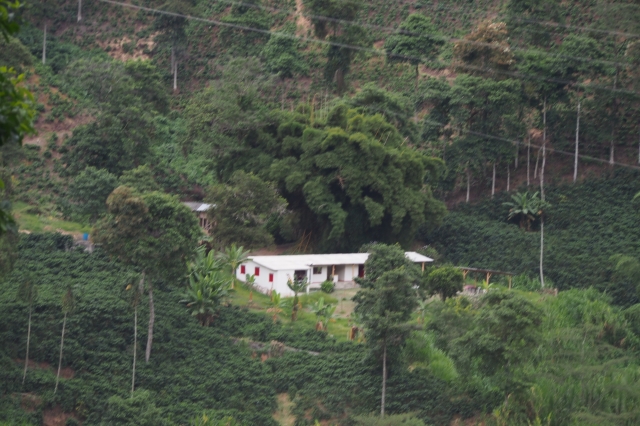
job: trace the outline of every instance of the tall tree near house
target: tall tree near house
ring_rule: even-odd
[[[249,251],[244,250],[243,246],[238,247],[235,243],[219,252],[217,257],[230,269],[230,274],[232,278],[232,284],[231,288],[233,288],[235,283],[237,279],[237,269],[242,263],[248,259]]]
[[[141,194],[126,186],[120,186],[114,190],[107,200],[107,215],[98,222],[94,230],[94,241],[102,246],[111,256],[116,257],[125,263],[133,265],[145,273],[149,302],[150,315],[145,358],[148,363],[151,353],[155,315],[152,280],[177,281],[184,277],[186,269],[185,260],[189,258],[195,247],[201,232],[196,219],[188,207],[184,206],[176,197],[158,192],[152,192]]]
[[[33,307],[37,299],[38,295],[37,288],[35,284],[35,278],[31,275],[26,275],[23,279],[18,291],[17,296],[18,300],[26,304],[29,308],[27,337],[24,369],[22,383],[24,386],[28,367],[30,343],[31,331],[31,323]]]
[[[400,25],[397,31],[386,39],[384,46],[388,62],[398,62],[409,63],[415,67],[415,88],[417,92],[419,77],[419,66],[423,61],[437,57],[440,48],[444,43],[443,39],[439,36],[439,32],[436,26],[432,24],[431,19],[421,14],[415,13],[408,16]]]
[[[218,184],[209,188],[207,198],[216,205],[207,212],[211,225],[211,232],[215,248],[226,248],[217,254],[226,262],[234,261],[234,270],[243,260],[237,250],[241,251],[244,247],[253,249],[267,246],[273,243],[273,237],[265,226],[269,219],[282,215],[285,211],[286,202],[278,194],[274,185],[261,179],[255,175],[238,170],[234,173],[226,184]]]
[[[54,395],[57,391],[59,382],[63,353],[64,343],[64,339],[66,327],[67,316],[74,310],[75,306],[75,301],[71,286],[68,287],[62,298],[62,310],[64,315],[63,319],[63,323],[60,346],[59,362],[56,379],[56,384],[54,390]]]
[[[364,278],[356,278],[356,282],[362,287],[352,300],[356,303],[354,311],[362,316],[365,327],[365,336],[372,356],[382,362],[381,418],[385,416],[386,388],[389,361],[394,362],[400,355],[400,350],[409,332],[407,325],[412,313],[418,304],[418,299],[413,286],[420,285],[421,278],[420,273],[416,266],[409,261],[402,250],[397,246],[389,246],[377,243],[369,248],[370,254],[365,264],[366,274]]]

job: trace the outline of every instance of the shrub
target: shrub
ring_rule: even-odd
[[[335,289],[335,285],[333,281],[327,280],[321,284],[321,291],[328,294],[332,293]]]

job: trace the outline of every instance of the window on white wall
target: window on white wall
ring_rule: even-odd
[[[322,272],[322,267],[313,267],[313,274],[321,274]]]

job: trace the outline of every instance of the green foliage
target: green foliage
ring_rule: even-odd
[[[116,395],[109,398],[107,404],[107,408],[103,419],[101,425],[107,425],[116,424],[127,425],[154,426],[166,424],[166,421],[162,418],[161,411],[156,407],[150,392],[145,390],[136,392],[131,398],[123,398]]]
[[[330,280],[325,280],[327,281],[322,282],[320,288],[322,292],[329,294],[333,293],[335,289],[335,284],[334,282]]]
[[[356,425],[367,426],[425,426],[426,424],[420,419],[408,414],[404,414],[400,415],[393,415],[382,418],[378,415],[360,416],[355,418]]]
[[[618,171],[608,179],[593,179],[580,184],[550,187],[545,190],[546,200],[554,206],[545,215],[545,276],[549,278],[561,289],[595,287],[610,294],[616,304],[627,306],[637,303],[636,285],[621,276],[614,276],[611,255],[623,254],[637,258],[636,242],[640,236],[640,230],[636,226],[637,214],[631,203],[632,196],[640,189],[634,172]],[[444,224],[439,230],[424,236],[449,262],[461,265],[505,271],[534,277],[538,275],[539,259],[539,232],[527,232],[505,222],[503,202],[509,201],[505,194],[492,201],[485,201],[474,206],[459,206],[444,219]]]
[[[277,193],[273,185],[252,174],[237,170],[231,177],[228,184],[219,184],[209,188],[207,197],[214,205],[207,213],[212,224],[210,231],[217,247],[224,247],[233,242],[249,248],[257,248],[267,246],[273,243],[273,238],[265,226],[270,218],[280,216],[284,211],[286,203]]]
[[[283,79],[287,78],[291,78],[295,75],[304,75],[309,72],[309,68],[298,51],[299,47],[299,42],[295,38],[295,31],[283,31],[284,35],[281,36],[276,34],[272,34],[262,50],[261,55],[265,62],[265,66],[268,71],[279,76]]]
[[[118,180],[119,185],[131,188],[142,194],[147,192],[160,191],[160,187],[156,182],[153,174],[148,165],[142,165],[136,168],[126,171],[122,174]]]
[[[530,195],[527,191],[523,193],[519,192],[511,196],[513,201],[503,203],[504,206],[510,207],[508,216],[508,220],[519,219],[519,225],[521,229],[531,230],[531,225],[537,216],[541,215],[543,206],[537,192]]]
[[[464,277],[461,270],[452,266],[443,266],[430,271],[429,273],[425,278],[425,287],[430,295],[440,295],[443,301],[450,297],[454,297],[457,293],[462,291],[464,282]]]
[[[395,128],[378,115],[368,116],[340,105],[329,113],[326,124],[319,128],[307,124],[308,117],[297,114],[279,114],[278,125],[265,129],[271,134],[260,138],[252,144],[246,139],[236,161],[227,163],[230,167],[254,170],[265,178],[276,181],[280,192],[287,201],[297,223],[298,233],[311,233],[314,244],[320,250],[351,250],[371,240],[407,244],[420,224],[436,224],[444,213],[444,206],[434,198],[425,182],[426,177],[437,173],[440,162],[403,145],[402,139]],[[253,159],[251,163],[246,163],[247,158]]]
[[[0,66],[17,69],[21,72],[24,68],[33,65],[33,58],[28,50],[18,39],[11,37],[8,41],[3,38],[0,38]]]
[[[94,241],[102,246],[107,252],[126,263],[135,265],[153,276],[169,279],[182,276],[185,268],[184,261],[190,255],[201,232],[195,218],[189,209],[172,196],[157,192],[138,194],[128,187],[120,186],[114,190],[107,200],[108,214],[96,224],[94,231]]]
[[[415,13],[408,16],[400,25],[395,33],[385,40],[385,50],[389,61],[394,62],[409,62],[416,67],[416,77],[418,77],[418,71],[417,66],[424,60],[432,59],[437,56],[439,48],[444,42],[439,34],[437,29],[428,17],[418,13]]]
[[[81,215],[90,217],[91,221],[95,222],[99,216],[106,212],[106,199],[117,186],[117,179],[114,175],[103,169],[99,170],[90,166],[81,172],[69,185],[69,198],[73,204],[73,210]]]

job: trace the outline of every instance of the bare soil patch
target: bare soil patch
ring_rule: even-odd
[[[71,413],[65,413],[59,405],[54,407],[43,411],[43,426],[64,426],[69,418],[74,417]]]

